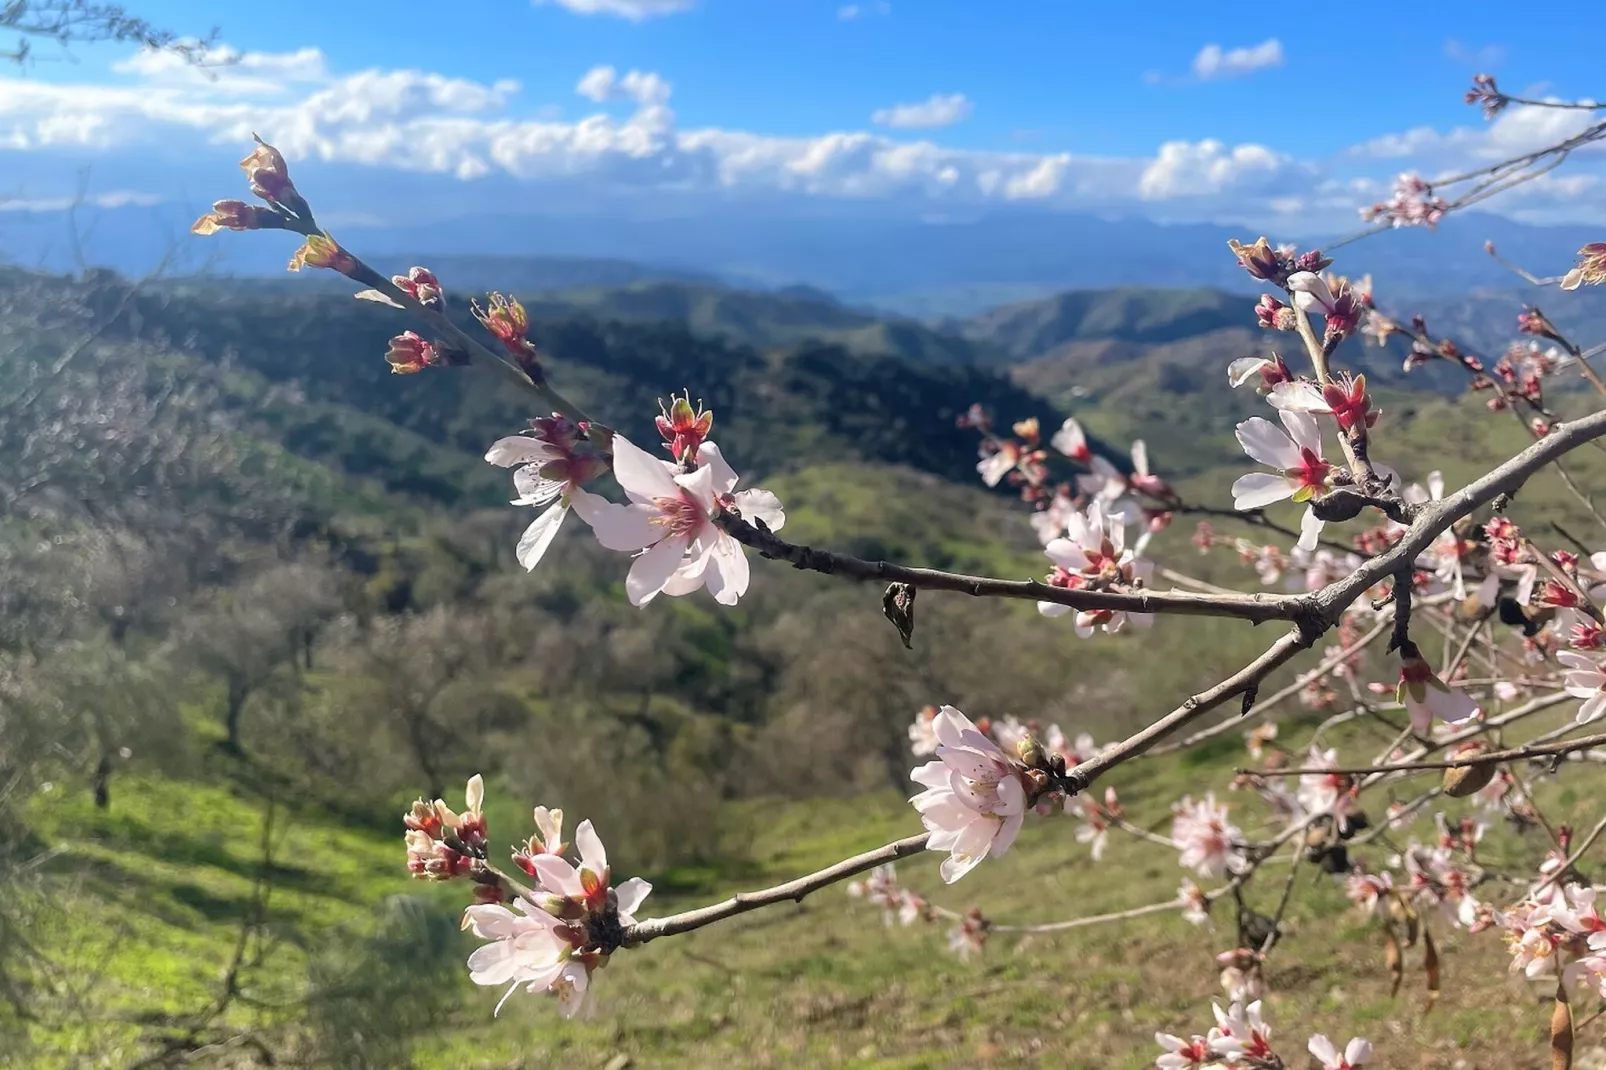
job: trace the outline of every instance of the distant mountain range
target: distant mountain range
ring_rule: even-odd
[[[452,267],[464,288],[497,287],[526,291],[621,286],[649,280],[719,283],[750,290],[788,289],[801,284],[848,302],[924,319],[972,316],[988,308],[1069,290],[1133,286],[1251,291],[1255,288],[1224,249],[1227,239],[1257,236],[1250,226],[1177,224],[1025,209],[949,219],[916,218],[882,207],[821,205],[806,213],[765,211],[756,206],[637,219],[578,214],[559,217],[502,213],[413,226],[382,227],[356,219],[331,229],[375,263],[403,265],[418,259]],[[174,252],[173,274],[201,271],[247,276],[278,274],[295,243],[290,235],[225,236],[201,242],[187,234],[194,210],[166,204],[79,211],[74,241],[65,212],[0,212],[0,256],[18,266],[68,271],[81,262],[139,274]],[[1340,251],[1339,269],[1355,276],[1371,272],[1385,300],[1415,300],[1510,288],[1516,279],[1483,253],[1483,242],[1493,240],[1505,256],[1542,275],[1563,273],[1581,245],[1603,237],[1597,229],[1575,226],[1536,227],[1483,213],[1454,214],[1435,232],[1404,230],[1379,233]],[[1269,238],[1319,245],[1338,236],[1295,233],[1294,226]]]

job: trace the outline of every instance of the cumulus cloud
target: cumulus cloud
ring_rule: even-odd
[[[650,18],[683,12],[692,9],[696,0],[532,0],[536,5],[551,4],[580,15],[604,15],[622,18],[635,22],[643,21]]]
[[[1285,61],[1283,46],[1277,38],[1271,38],[1257,45],[1226,50],[1215,44],[1206,44],[1195,57],[1192,64],[1192,72],[1197,79],[1205,81],[1239,77],[1263,69],[1281,67]]]
[[[951,126],[966,119],[973,112],[973,104],[963,93],[948,94],[934,94],[926,100],[918,103],[896,105],[876,110],[871,117],[873,123],[897,129],[931,129]]]
[[[643,106],[668,103],[673,87],[657,73],[632,70],[621,77],[613,66],[597,66],[589,70],[576,85],[576,92],[582,96],[599,103],[629,100]]]
[[[1179,197],[1216,194],[1236,186],[1253,184],[1282,175],[1293,162],[1263,146],[1250,144],[1229,147],[1213,138],[1194,143],[1173,140],[1162,145],[1157,156],[1142,173],[1138,185],[1139,196],[1146,200],[1161,200]]]
[[[85,206],[113,209],[131,206],[150,206],[161,203],[161,198],[152,194],[130,191],[112,191],[106,193],[76,197],[26,198],[0,196],[0,212],[60,212],[71,208]]]
[[[1378,138],[1319,163],[1296,159],[1269,146],[1204,140],[1167,142],[1150,155],[1100,156],[1060,152],[959,149],[900,133],[896,127],[931,126],[970,110],[960,93],[877,115],[890,128],[783,137],[758,131],[684,126],[670,108],[672,85],[658,72],[597,67],[577,77],[576,93],[599,106],[570,121],[555,117],[546,101],[525,101],[514,81],[482,82],[415,70],[332,71],[322,54],[305,50],[280,54],[241,54],[227,84],[190,78],[150,59],[130,59],[102,81],[62,82],[0,74],[0,173],[22,173],[24,162],[37,175],[46,164],[69,176],[90,151],[115,172],[121,161],[152,159],[157,169],[203,158],[232,163],[255,131],[276,144],[296,166],[310,160],[387,172],[470,181],[489,177],[542,184],[555,198],[569,192],[628,194],[633,191],[899,200],[923,212],[950,216],[1014,202],[1088,211],[1137,210],[1171,219],[1263,219],[1279,214],[1352,222],[1356,207],[1376,200],[1397,170],[1486,164],[1490,153],[1512,151],[1572,131],[1580,115],[1555,109],[1511,109],[1493,125],[1444,133],[1424,128]],[[1532,210],[1561,210],[1566,195],[1606,198],[1606,186],[1592,181],[1534,187]],[[1589,172],[1581,150],[1569,171]],[[34,199],[71,190],[30,189]]]
[[[852,3],[841,6],[837,12],[838,19],[842,21],[853,21],[864,17],[889,15],[891,11],[891,5],[889,0],[876,0],[876,2],[864,3]]]
[[[309,47],[286,53],[244,52],[225,45],[203,50],[193,59],[170,49],[142,49],[128,58],[113,63],[112,69],[118,73],[134,75],[149,83],[206,87],[217,93],[256,94],[284,92],[299,84],[317,83],[328,79],[327,59],[319,48]]]

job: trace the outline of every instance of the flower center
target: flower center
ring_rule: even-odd
[[[1323,460],[1308,448],[1302,448],[1300,464],[1284,473],[1289,477],[1297,480],[1303,487],[1325,487],[1332,466]]]
[[[683,492],[677,496],[655,498],[653,503],[660,513],[649,522],[665,527],[672,536],[690,537],[696,534],[706,520],[706,515],[700,505]]]

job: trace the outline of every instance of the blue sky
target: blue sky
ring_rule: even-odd
[[[77,47],[66,62],[46,44],[30,68],[0,73],[0,197],[42,208],[71,193],[87,165],[98,196],[142,200],[233,195],[228,169],[254,129],[280,144],[300,174],[320,175],[336,208],[384,217],[405,201],[438,199],[441,211],[488,197],[561,206],[580,196],[770,198],[778,205],[825,201],[949,211],[1004,205],[1132,213],[1168,220],[1355,219],[1356,206],[1383,197],[1395,172],[1445,173],[1529,148],[1584,121],[1574,114],[1519,110],[1492,127],[1459,98],[1474,71],[1489,69],[1508,91],[1576,98],[1606,91],[1606,20],[1591,3],[1547,2],[1544,18],[1515,18],[1510,4],[1465,0],[1448,22],[1424,9],[1402,17],[1400,4],[1355,3],[1277,19],[1265,4],[1150,3],[1141,7],[1067,0],[698,0],[463,0],[455,5],[391,0],[286,0],[256,5],[144,0],[132,9],[183,34],[212,28],[245,60],[206,79],[122,47]],[[1490,203],[1489,209],[1546,222],[1606,219],[1599,157],[1585,156],[1560,180]]]

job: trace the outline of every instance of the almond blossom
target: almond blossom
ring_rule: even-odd
[[[1153,563],[1139,556],[1144,539],[1140,538],[1138,548],[1126,548],[1124,523],[1119,516],[1107,513],[1104,504],[1095,499],[1084,513],[1072,513],[1067,522],[1067,536],[1050,541],[1044,551],[1055,566],[1046,581],[1049,585],[1069,589],[1105,589],[1146,585],[1153,570]],[[1078,612],[1075,630],[1080,637],[1087,638],[1100,626],[1108,633],[1118,632],[1127,621],[1146,627],[1152,623],[1152,614],[1099,610]],[[1070,612],[1071,607],[1059,603],[1039,601],[1036,608],[1046,617],[1058,617]]]
[[[1184,877],[1179,888],[1178,901],[1182,906],[1181,917],[1191,924],[1203,926],[1211,924],[1210,915],[1210,898],[1196,883]]]
[[[492,444],[484,460],[502,467],[515,467],[514,482],[519,495],[511,504],[521,506],[547,507],[522,534],[516,549],[517,560],[527,571],[535,568],[550,547],[582,483],[606,471],[606,461],[593,444],[583,436],[583,428],[559,413],[532,421],[532,434],[506,437]]]
[[[1319,1033],[1311,1037],[1308,1042],[1308,1050],[1322,1065],[1323,1070],[1360,1070],[1372,1056],[1373,1050],[1371,1044],[1363,1038],[1352,1038],[1341,1053],[1329,1038]]]
[[[1155,1041],[1165,1052],[1155,1059],[1155,1066],[1161,1070],[1195,1070],[1216,1064],[1219,1060],[1206,1037],[1197,1035],[1186,1041],[1175,1035],[1156,1032]]]
[[[968,961],[972,954],[978,953],[983,950],[988,937],[991,924],[983,915],[979,908],[973,908],[959,919],[959,923],[949,932],[948,947],[963,961]]]
[[[733,506],[745,519],[762,523],[772,532],[782,527],[785,518],[777,497],[765,490],[733,491],[739,479],[712,442],[703,442],[696,453],[697,468],[688,474],[652,456],[616,433],[612,441],[614,476],[631,500],[629,505],[618,505],[576,488],[571,495],[576,513],[591,526],[599,541],[608,549],[638,553],[626,579],[626,593],[632,605],[643,606],[662,593],[677,597],[706,586],[719,604],[735,605],[748,586],[749,567],[741,545],[713,521],[719,509]]]
[[[1432,670],[1426,661],[1419,656],[1402,656],[1401,672],[1396,691],[1396,700],[1402,703],[1408,712],[1413,730],[1419,733],[1426,732],[1435,720],[1453,724],[1461,724],[1477,716],[1481,711],[1477,702],[1460,689],[1445,684]]]
[[[1085,434],[1079,423],[1073,418],[1067,418],[1050,440],[1050,446],[1072,460],[1085,465],[1090,464],[1093,456],[1087,442]]]
[[[1214,1052],[1235,1062],[1245,1061],[1252,1065],[1263,1065],[1276,1057],[1269,1042],[1271,1030],[1261,1016],[1262,1004],[1258,1000],[1245,1005],[1235,1002],[1224,1012],[1219,1005],[1211,1004],[1218,1025],[1211,1032],[1209,1043]]]
[[[1564,677],[1564,686],[1567,694],[1583,700],[1576,714],[1577,723],[1587,723],[1598,719],[1606,710],[1606,672],[1602,672],[1600,665],[1585,655],[1572,651],[1560,651],[1556,655],[1558,661],[1568,669]]]
[[[1253,380],[1257,381],[1257,393],[1268,394],[1279,384],[1293,380],[1293,374],[1280,356],[1273,354],[1272,358],[1248,357],[1234,359],[1228,366],[1229,384],[1235,389]]]
[[[935,730],[935,720],[938,710],[933,706],[926,706],[918,713],[915,721],[909,726],[908,731],[912,753],[917,756],[934,754],[938,746],[938,741]]]
[[[1219,877],[1228,871],[1238,872],[1243,866],[1240,830],[1228,822],[1228,807],[1217,804],[1214,793],[1210,792],[1196,804],[1190,797],[1185,797],[1173,807],[1174,820],[1171,838],[1180,848],[1179,864],[1205,877]]]
[[[938,742],[935,760],[912,771],[911,778],[928,789],[910,798],[930,835],[926,848],[951,853],[940,868],[945,883],[955,883],[987,856],[1000,857],[1010,848],[1023,822],[1027,801],[1019,764],[1006,755],[955,707],[943,706],[933,721]]]
[[[487,943],[473,952],[468,960],[471,982],[487,986],[508,985],[493,1014],[498,1014],[509,996],[522,985],[531,993],[551,991],[559,997],[561,1014],[570,1018],[580,1009],[588,983],[583,965],[571,959],[574,947],[564,935],[569,928],[550,914],[521,898],[513,900],[513,910],[499,904],[474,905],[465,910],[464,926]]]
[[[1320,428],[1313,416],[1298,411],[1283,410],[1278,414],[1287,433],[1263,418],[1255,417],[1237,425],[1236,435],[1245,452],[1256,461],[1277,469],[1277,473],[1248,473],[1233,483],[1234,508],[1243,511],[1259,509],[1283,500],[1306,502],[1327,488],[1335,467],[1323,460]],[[1314,549],[1324,524],[1308,507],[1301,521],[1301,535],[1296,546],[1306,550]]]

